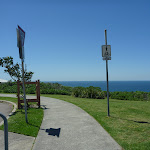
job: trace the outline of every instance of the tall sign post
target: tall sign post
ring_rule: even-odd
[[[28,123],[27,114],[27,108],[26,99],[25,86],[24,71],[24,47],[25,33],[23,29],[22,29],[19,25],[17,30],[16,28],[17,32],[17,45],[19,49],[19,54],[22,64],[22,78],[23,88],[24,98],[24,102],[25,116],[26,123]]]
[[[107,45],[107,30],[105,30],[105,45],[102,45],[102,54],[103,60],[106,60],[106,73],[107,87],[107,98],[108,112],[108,118],[110,116],[109,105],[109,88],[108,73],[108,60],[111,60],[111,46],[109,45]]]

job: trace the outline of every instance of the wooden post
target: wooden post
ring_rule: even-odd
[[[36,95],[38,101],[38,81],[36,81]]]
[[[36,86],[36,99],[26,99],[27,103],[30,102],[37,102],[38,107],[40,108],[40,81],[39,80],[35,82],[25,82],[25,84],[35,84]],[[23,103],[23,100],[20,100],[20,85],[23,83],[18,80],[17,83],[18,93],[17,97],[18,95],[18,109],[22,108],[21,107],[21,103]]]
[[[37,93],[38,97],[38,105],[40,109],[40,81],[38,79],[38,87],[37,85],[38,89],[38,95]]]
[[[17,80],[18,93],[17,95],[18,97],[18,109],[22,108],[21,107],[20,100],[20,82],[21,81]]]

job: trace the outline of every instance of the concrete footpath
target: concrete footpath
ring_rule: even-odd
[[[35,138],[33,137],[23,135],[10,132],[8,134],[8,140],[9,144],[8,146],[9,150],[31,150],[34,142],[35,140]],[[4,131],[0,130],[0,150],[4,150]]]
[[[7,116],[11,113],[13,109],[13,105],[10,103],[6,103],[2,101],[0,101],[0,111],[3,115]],[[0,116],[0,124],[3,120]]]
[[[96,120],[84,111],[78,107],[70,103],[63,101],[51,98],[43,97],[41,97],[41,104],[44,108],[44,116],[42,124],[37,137],[33,146],[33,150],[120,150],[122,149],[114,140],[99,124]],[[6,96],[13,97],[16,95],[6,95],[0,94],[0,96]],[[29,96],[29,98],[34,98],[31,96]]]

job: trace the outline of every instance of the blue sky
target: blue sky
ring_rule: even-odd
[[[0,57],[11,56],[14,58],[14,62],[21,62],[17,46],[17,38],[16,31],[17,25],[20,25],[26,33],[25,42],[25,64],[27,65],[27,69],[34,72],[33,80],[39,79],[42,81],[106,81],[106,63],[102,60],[101,51],[101,45],[105,44],[104,30],[107,29],[108,42],[111,46],[112,54],[112,60],[109,61],[109,80],[113,81],[146,80],[150,80],[150,45],[149,47],[150,39],[150,0],[132,0],[128,1],[122,0],[115,1],[93,0],[64,0],[63,2],[59,0],[51,1],[53,0],[21,1],[17,0],[9,1],[4,1],[0,0],[0,17],[1,21],[0,26]],[[5,74],[2,67],[0,69],[0,79],[4,79],[8,80],[10,79],[9,75]]]

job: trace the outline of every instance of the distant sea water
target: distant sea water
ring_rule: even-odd
[[[128,91],[126,92],[135,91],[139,91],[150,92],[150,81],[109,81],[109,90],[110,92],[119,91]],[[64,85],[62,86],[78,87],[76,86],[88,87],[90,86],[99,87],[104,91],[108,90],[107,89],[106,81],[47,81],[53,83],[58,83]]]

